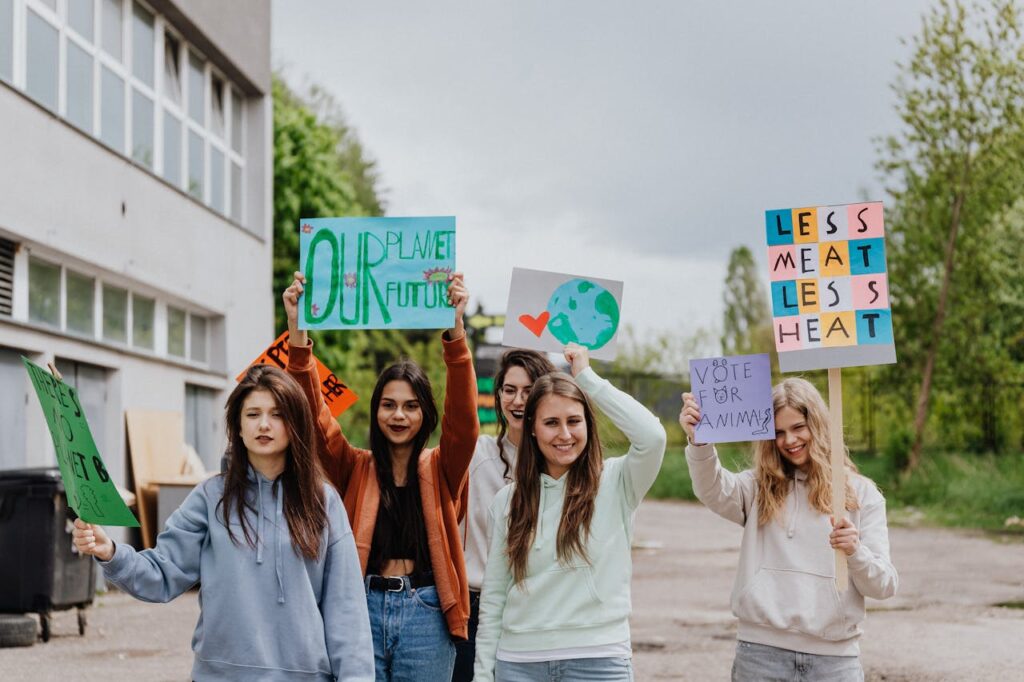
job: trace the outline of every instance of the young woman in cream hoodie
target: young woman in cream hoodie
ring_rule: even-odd
[[[694,443],[695,429],[700,420],[700,409],[693,395],[685,392],[679,420],[688,437],[686,456],[695,494],[713,512],[744,527],[739,566],[731,600],[732,610],[739,620],[737,650],[732,673],[733,681],[800,680],[833,680],[839,682],[863,680],[858,647],[865,613],[864,596],[884,600],[897,592],[898,574],[890,561],[884,497],[870,480],[860,474],[847,456],[846,517],[836,520],[831,517],[830,427],[827,408],[819,392],[806,380],[790,377],[773,388],[776,439],[754,444],[754,468],[735,475],[721,466],[714,446]],[[850,582],[847,590],[839,592],[835,586],[834,549],[847,554]]]
[[[505,680],[509,682],[559,680],[563,682],[602,680],[632,680],[630,635],[629,631],[632,515],[657,476],[664,454],[667,436],[659,420],[642,405],[591,370],[586,349],[571,343],[564,351],[574,378],[561,373],[548,374],[534,383],[525,407],[523,433],[515,468],[515,483],[500,490],[490,509],[491,539],[481,598],[480,621],[476,642],[476,681]],[[628,438],[631,446],[625,456],[603,460],[591,400]]]

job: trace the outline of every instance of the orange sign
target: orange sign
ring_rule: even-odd
[[[358,396],[346,385],[339,380],[335,374],[314,356],[317,367],[318,375],[321,380],[321,388],[324,399],[332,415],[336,418],[358,400]],[[259,364],[272,364],[283,370],[287,367],[288,353],[288,332],[285,331],[257,358],[248,367]],[[236,377],[236,381],[240,381],[249,367]]]

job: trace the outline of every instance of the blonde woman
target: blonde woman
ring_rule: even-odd
[[[630,598],[632,515],[659,473],[667,439],[660,421],[642,405],[601,378],[590,368],[587,349],[571,343],[564,351],[574,377],[561,373],[547,374],[534,382],[524,409],[522,437],[516,461],[514,483],[499,491],[490,509],[490,550],[485,570],[476,645],[475,680],[588,682],[594,680],[632,680],[629,616],[631,608]],[[630,448],[624,456],[604,460],[591,401],[629,438]]]
[[[883,600],[896,594],[899,576],[890,561],[885,500],[872,481],[860,474],[847,455],[846,516],[832,519],[829,411],[817,389],[804,379],[790,378],[774,387],[775,440],[754,443],[754,468],[736,474],[722,468],[713,445],[694,443],[694,432],[702,414],[693,395],[685,392],[679,420],[688,437],[686,456],[695,494],[713,512],[744,527],[739,566],[731,600],[732,610],[739,620],[737,650],[732,671],[733,681],[800,680],[862,681],[864,676],[859,657],[859,641],[865,616],[864,596]],[[847,554],[850,580],[848,590],[840,593],[835,586],[834,548]]]

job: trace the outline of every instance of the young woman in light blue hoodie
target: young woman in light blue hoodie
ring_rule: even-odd
[[[658,474],[664,455],[667,437],[659,420],[642,405],[601,378],[590,368],[587,349],[571,343],[564,351],[574,377],[559,373],[548,374],[534,383],[525,407],[523,433],[515,469],[515,482],[499,491],[490,510],[491,542],[484,577],[476,645],[475,681],[504,680],[509,682],[619,680],[632,680],[629,616],[633,514]],[[591,401],[628,437],[631,446],[625,456],[604,460]]]
[[[227,472],[198,485],[168,520],[153,549],[138,552],[128,545],[113,543],[101,527],[75,520],[74,541],[80,552],[98,557],[108,580],[138,599],[151,602],[167,602],[200,583],[200,616],[193,638],[192,680],[329,681],[366,681],[374,679],[373,651],[361,570],[347,516],[337,493],[323,478],[315,452],[314,426],[301,389],[290,376],[275,368],[261,365],[251,368],[227,400],[226,413],[230,460]]]

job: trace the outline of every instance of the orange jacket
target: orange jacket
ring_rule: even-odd
[[[421,452],[418,465],[422,506],[433,573],[441,605],[451,636],[462,639],[468,638],[469,595],[459,522],[465,512],[468,472],[479,430],[476,401],[477,391],[475,373],[470,353],[464,336],[455,340],[442,339],[447,373],[446,393],[439,446]],[[300,385],[317,418],[318,450],[326,475],[342,496],[353,531],[362,570],[365,575],[379,504],[380,492],[372,451],[351,446],[322,398],[320,382],[310,344],[304,347],[290,346],[287,371]]]

